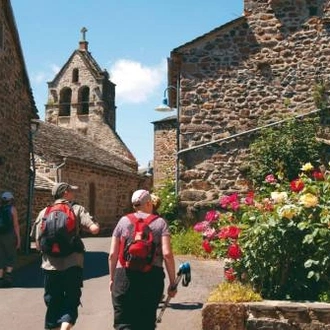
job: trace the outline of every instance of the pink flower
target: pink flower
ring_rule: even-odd
[[[244,201],[245,204],[248,205],[254,205],[254,193],[255,192],[252,191],[248,192],[248,193]]]
[[[216,236],[216,230],[213,228],[207,228],[203,233],[203,237],[204,237],[210,240],[215,238]]]
[[[205,239],[202,244],[202,246],[205,251],[205,252],[210,253],[211,253],[213,249],[212,248],[211,244],[210,243],[207,239]]]
[[[233,194],[228,196],[224,196],[220,198],[220,205],[221,207],[226,209],[227,208],[232,208],[233,210],[237,210],[239,207],[238,194],[236,193]]]
[[[238,244],[236,243],[231,244],[228,248],[228,257],[234,259],[239,259],[241,257],[242,253],[242,252]]]
[[[201,221],[203,222],[199,222],[194,225],[194,227],[193,227],[196,232],[204,232],[208,227],[209,229],[209,222],[205,221]]]
[[[273,174],[270,174],[266,176],[265,180],[266,182],[271,184],[275,184],[277,181]]]
[[[211,210],[206,213],[205,218],[204,220],[210,223],[214,222],[219,219],[219,213],[215,210]]]

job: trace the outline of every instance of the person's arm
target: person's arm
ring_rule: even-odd
[[[176,289],[173,289],[173,285],[175,284],[176,273],[175,268],[175,262],[174,257],[171,246],[170,236],[166,235],[162,237],[162,252],[165,264],[166,269],[169,279],[169,286],[167,291],[168,291],[169,296],[174,297],[176,293]]]
[[[14,231],[16,236],[16,248],[19,249],[21,244],[20,229],[19,224],[17,211],[16,207],[12,206],[11,210],[13,222]]]
[[[109,284],[109,288],[110,292],[111,292],[113,284],[116,267],[118,261],[119,247],[120,243],[120,239],[121,238],[112,236],[108,260],[109,268],[110,279]]]
[[[91,234],[96,235],[99,233],[100,229],[100,228],[99,224],[94,222],[88,229]]]

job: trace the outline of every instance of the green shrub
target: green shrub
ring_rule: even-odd
[[[248,285],[244,285],[238,282],[233,282],[229,283],[225,282],[218,285],[216,289],[212,291],[208,299],[208,302],[253,302],[262,301],[262,297],[257,293]]]
[[[172,242],[172,247],[174,254],[179,255],[192,255],[200,257],[210,257],[200,247],[202,243],[202,239],[200,235],[191,228],[178,232],[172,235],[171,244]]]

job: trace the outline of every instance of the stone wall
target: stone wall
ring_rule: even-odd
[[[288,117],[305,113],[315,110],[313,91],[316,83],[330,80],[330,28],[326,10],[330,1],[251,0],[245,2],[245,15],[173,50],[171,54],[171,84],[175,84],[174,80],[180,78],[180,105],[180,195],[181,205],[199,209],[201,204],[207,204],[230,190],[246,189],[239,167],[248,153],[251,135],[246,135],[235,142],[234,139],[219,143],[213,142],[281,120]],[[190,148],[209,143],[210,145],[189,151]],[[155,167],[164,165],[155,163]]]
[[[25,227],[27,217],[29,188],[29,169],[30,165],[29,156],[29,143],[30,121],[36,114],[28,79],[26,73],[16,29],[10,6],[10,2],[0,0],[0,41],[0,62],[0,141],[0,193],[7,190],[12,191],[14,195],[21,229],[22,237],[24,237]]]
[[[131,196],[133,191],[148,184],[139,176],[135,174],[123,173],[117,170],[112,170],[102,167],[98,167],[93,164],[91,165],[77,161],[67,160],[64,165],[59,171],[59,181],[64,181],[79,187],[75,194],[77,202],[85,207],[95,218],[100,223],[102,234],[106,234],[110,233],[121,216],[131,211]],[[35,219],[39,211],[53,201],[50,190],[41,189],[37,189],[34,196],[33,215],[33,219]],[[49,178],[54,180],[56,175],[56,171],[45,168],[52,164],[49,164],[42,169],[41,164],[41,159],[36,165],[40,172],[49,173]]]
[[[173,178],[175,177],[176,160],[176,130],[177,120],[173,117],[168,118],[154,123],[154,163],[158,165],[154,167],[153,177],[154,187],[159,188],[164,180],[168,178],[168,177]]]
[[[268,329],[289,330],[325,330],[330,329],[330,304],[322,303],[302,302],[265,301],[254,303],[208,303],[203,307],[202,314],[202,330],[216,330],[220,329],[231,330],[264,330]]]

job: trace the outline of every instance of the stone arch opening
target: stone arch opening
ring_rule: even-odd
[[[71,105],[72,91],[70,88],[66,87],[60,91],[60,97],[59,112],[59,116],[70,116],[71,110]]]
[[[72,72],[72,81],[73,83],[77,83],[79,80],[79,70],[78,68],[74,68]]]
[[[79,103],[78,110],[78,115],[84,115],[89,114],[89,106],[90,90],[88,86],[84,86],[80,88],[78,92],[78,105]]]

